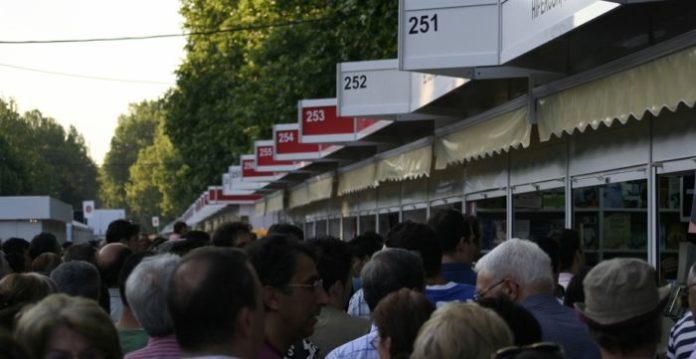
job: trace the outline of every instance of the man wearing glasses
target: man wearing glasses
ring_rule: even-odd
[[[592,359],[600,357],[600,352],[590,337],[585,327],[578,319],[573,310],[560,304],[553,294],[555,286],[550,258],[534,243],[527,240],[511,239],[500,244],[479,260],[476,265],[477,279],[475,298],[483,298],[504,297],[525,307],[537,320],[542,328],[542,340],[550,342],[561,343],[568,359]]]
[[[323,284],[317,271],[313,252],[290,236],[282,235],[275,235],[253,242],[246,248],[252,264],[257,272],[262,285],[263,301],[265,309],[265,342],[260,358],[282,358],[291,346],[312,334],[322,307],[328,303],[328,298],[323,288]]]

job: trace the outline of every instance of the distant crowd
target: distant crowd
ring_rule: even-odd
[[[655,270],[642,259],[618,258],[603,261],[592,268],[586,268],[580,239],[574,230],[555,231],[539,241],[512,239],[503,242],[481,256],[479,223],[475,217],[450,209],[437,212],[426,223],[404,222],[393,227],[384,238],[370,231],[348,241],[326,236],[305,239],[302,229],[290,224],[275,224],[259,239],[248,224],[239,222],[224,224],[211,234],[188,229],[185,223],[178,221],[170,238],[142,236],[138,226],[124,219],[110,223],[104,243],[85,243],[61,246],[54,235],[44,232],[29,240],[13,238],[3,239],[0,260],[0,358],[136,358],[330,358],[469,358],[476,359],[507,358],[655,358],[658,352],[667,352],[667,358],[695,358],[696,328],[690,309],[672,328],[668,344],[660,344],[663,313],[671,288],[659,287]],[[696,272],[692,266],[688,281],[689,304],[696,310]]]

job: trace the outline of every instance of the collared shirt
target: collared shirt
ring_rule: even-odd
[[[694,323],[694,318],[691,311],[687,311],[685,315],[676,322],[675,325],[671,328],[667,347],[666,359],[686,359],[692,356],[693,358],[694,347],[696,344],[696,323]]]
[[[363,289],[361,289],[354,293],[350,300],[347,312],[349,315],[369,318],[371,313],[368,305],[364,298],[364,294]]]
[[[562,345],[567,359],[596,359],[600,358],[600,350],[590,337],[585,326],[579,320],[574,310],[559,303],[554,296],[546,294],[539,294],[528,297],[520,304],[532,313],[542,328],[542,340],[547,341],[556,342]]]
[[[379,354],[376,347],[373,344],[378,335],[378,331],[376,326],[372,325],[371,329],[369,333],[345,344],[333,350],[327,355],[326,359],[341,359],[345,358],[356,359],[380,359]]]
[[[469,300],[473,300],[475,291],[475,286],[471,285],[455,283],[456,282],[450,282],[443,285],[426,285],[425,294],[429,301],[438,308],[447,303],[452,302],[465,302]]]
[[[139,350],[126,354],[124,359],[143,359],[166,358],[181,358],[181,351],[174,334],[168,335],[157,337],[150,337],[146,346]]]
[[[560,272],[559,275],[558,280],[558,284],[562,286],[565,290],[567,287],[571,280],[573,276],[573,274],[568,272]]]
[[[448,263],[442,263],[442,277],[449,281],[464,284],[475,285],[477,276],[470,265],[468,264],[457,262],[452,262]]]
[[[123,308],[123,306],[119,290],[119,288],[108,288],[109,295],[110,299],[110,314],[111,318],[114,323],[119,322]]]

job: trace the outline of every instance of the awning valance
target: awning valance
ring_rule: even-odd
[[[289,203],[288,207],[291,209],[305,205],[309,203],[308,189],[306,183],[300,186],[289,191]]]
[[[283,198],[283,191],[279,191],[267,197],[266,202],[266,213],[268,213],[282,211],[284,207]]]
[[[310,181],[307,188],[309,202],[312,202],[321,200],[331,198],[333,187],[333,175],[313,181]]]
[[[379,182],[388,181],[397,181],[409,179],[414,179],[422,177],[428,177],[430,174],[432,158],[432,144],[428,145],[409,151],[382,159],[377,163],[377,167],[375,181]]]
[[[343,172],[339,175],[338,194],[340,196],[347,193],[356,192],[364,189],[376,187],[375,175],[376,167],[373,161],[358,168]]]
[[[664,108],[675,111],[680,102],[692,108],[696,99],[696,87],[693,82],[696,77],[696,46],[621,72],[584,84],[538,100],[537,119],[540,141],[548,141],[553,133],[560,137],[563,132],[571,134],[576,128],[582,133],[589,126],[595,129],[602,123],[610,127],[615,119],[624,125],[630,116],[640,120],[647,111],[656,116]]]
[[[531,126],[527,120],[528,108],[524,106],[519,108],[479,122],[453,133],[444,135],[435,140],[434,148],[436,161],[435,169],[441,170],[454,163],[458,163],[504,151],[521,146],[528,147],[530,142],[531,132]]]

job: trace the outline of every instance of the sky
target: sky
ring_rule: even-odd
[[[128,113],[128,104],[161,97],[177,81],[174,72],[184,57],[185,37],[128,41],[57,44],[0,44],[0,98],[15,100],[20,113],[37,108],[45,116],[53,118],[67,129],[69,125],[74,125],[85,138],[91,158],[100,165],[110,145],[119,115]],[[0,41],[81,39],[92,38],[138,36],[182,33],[183,29],[178,0],[124,0],[112,1],[78,0],[0,0]],[[149,82],[141,83],[99,80],[22,70],[17,67],[82,76]]]

